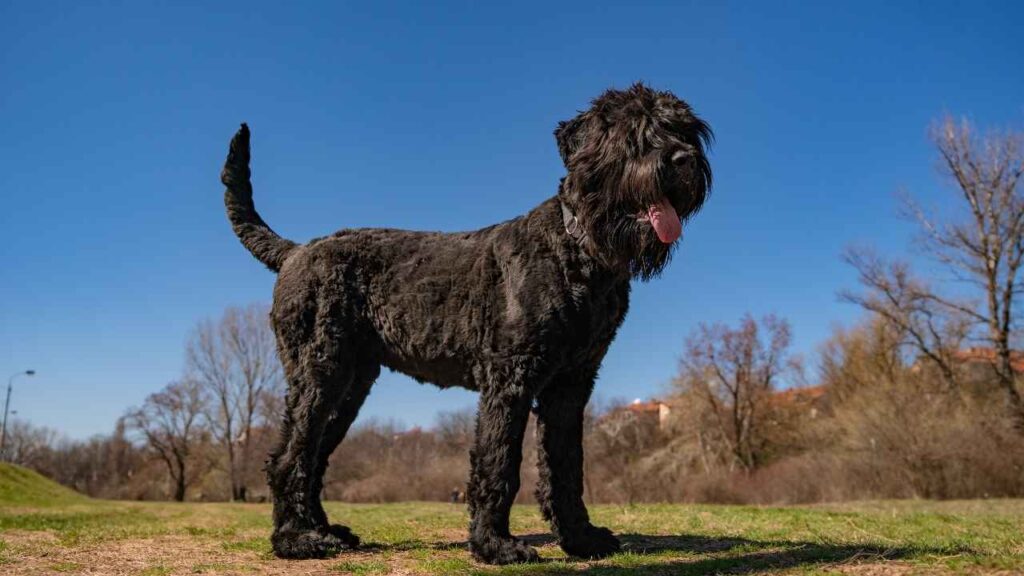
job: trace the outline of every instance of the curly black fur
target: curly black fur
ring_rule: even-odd
[[[609,90],[592,102],[591,108],[559,126],[554,135],[568,172],[556,194],[522,217],[469,233],[433,233],[386,229],[344,230],[301,246],[276,235],[254,210],[249,168],[249,130],[244,124],[234,138],[222,176],[229,219],[244,246],[278,275],[271,316],[289,388],[279,443],[268,459],[267,472],[274,499],[273,551],[282,558],[320,557],[360,542],[345,526],[329,524],[319,499],[327,459],[344,437],[383,365],[439,387],[458,386],[481,392],[468,494],[471,517],[469,545],[474,557],[491,564],[537,560],[537,551],[509,534],[509,511],[518,490],[522,443],[531,407],[538,417],[540,481],[536,497],[566,553],[593,559],[619,550],[618,540],[606,529],[591,525],[583,500],[582,419],[599,366],[627,310],[631,278],[652,279],[667,265],[673,246],[660,243],[650,224],[637,216],[666,197],[684,220],[697,211],[704,201],[712,176],[704,151],[712,133],[685,102],[637,83],[627,90]],[[577,219],[567,230],[567,213]]]

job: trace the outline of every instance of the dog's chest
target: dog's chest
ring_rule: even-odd
[[[529,355],[541,355],[560,362],[610,342],[626,313],[628,306],[629,286],[628,281],[617,279],[586,268],[559,267],[538,269],[506,275],[503,284],[503,320],[494,348]]]

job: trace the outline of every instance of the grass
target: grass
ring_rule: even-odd
[[[131,574],[393,574],[594,574],[598,575],[739,573],[750,574],[851,572],[880,573],[949,573],[1024,572],[1024,501],[944,502],[876,502],[830,506],[765,508],[761,507],[681,505],[594,506],[592,510],[596,522],[613,527],[623,536],[624,552],[599,562],[583,562],[566,558],[545,532],[543,522],[532,507],[516,507],[513,520],[514,529],[539,548],[546,562],[534,565],[493,568],[472,561],[463,542],[467,517],[463,507],[437,503],[374,505],[327,504],[332,517],[345,519],[364,539],[365,549],[322,561],[286,562],[274,559],[268,545],[269,509],[268,505],[143,503],[86,501],[55,509],[0,506],[0,573],[29,574],[112,572]]]
[[[515,507],[512,528],[540,550],[544,563],[496,568],[474,563],[464,546],[467,514],[463,507],[439,503],[409,503],[382,505],[326,504],[331,517],[345,521],[364,538],[364,549],[319,561],[286,562],[273,558],[268,543],[270,510],[268,505],[144,503],[99,501],[65,494],[60,503],[17,493],[7,500],[0,498],[0,574],[349,574],[540,575],[563,574],[621,575],[786,574],[848,573],[878,574],[941,573],[959,574],[1024,573],[1024,500],[940,502],[910,501],[852,503],[803,507],[770,507],[679,505],[593,506],[594,523],[610,526],[621,535],[625,551],[605,560],[590,562],[567,559],[546,533],[545,525],[534,507]]]
[[[61,506],[86,501],[85,497],[28,469],[0,462],[0,505],[25,505],[37,507],[48,507]]]

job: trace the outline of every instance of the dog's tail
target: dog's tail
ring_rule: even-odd
[[[268,226],[256,211],[254,206],[249,164],[250,158],[250,134],[247,125],[243,123],[231,142],[228,156],[220,179],[226,187],[225,202],[228,217],[235,233],[254,257],[274,272],[278,272],[289,254],[297,247],[296,243],[281,237]]]

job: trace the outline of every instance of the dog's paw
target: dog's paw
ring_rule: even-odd
[[[540,558],[536,550],[530,546],[515,538],[489,537],[470,542],[470,550],[474,558],[483,563],[498,565],[534,562],[538,562]]]
[[[350,549],[356,549],[360,544],[360,538],[355,534],[346,526],[335,524],[330,524],[327,529],[328,534],[329,534],[340,540],[344,546]]]
[[[285,559],[313,559],[330,557],[346,549],[351,549],[358,545],[358,538],[344,527],[338,525],[339,530],[337,534],[312,530],[297,532],[275,532],[271,539],[273,551],[277,557]]]
[[[579,558],[593,559],[602,558],[621,551],[621,543],[608,528],[587,525],[587,527],[577,533],[562,539],[560,543],[562,548],[568,555]]]

